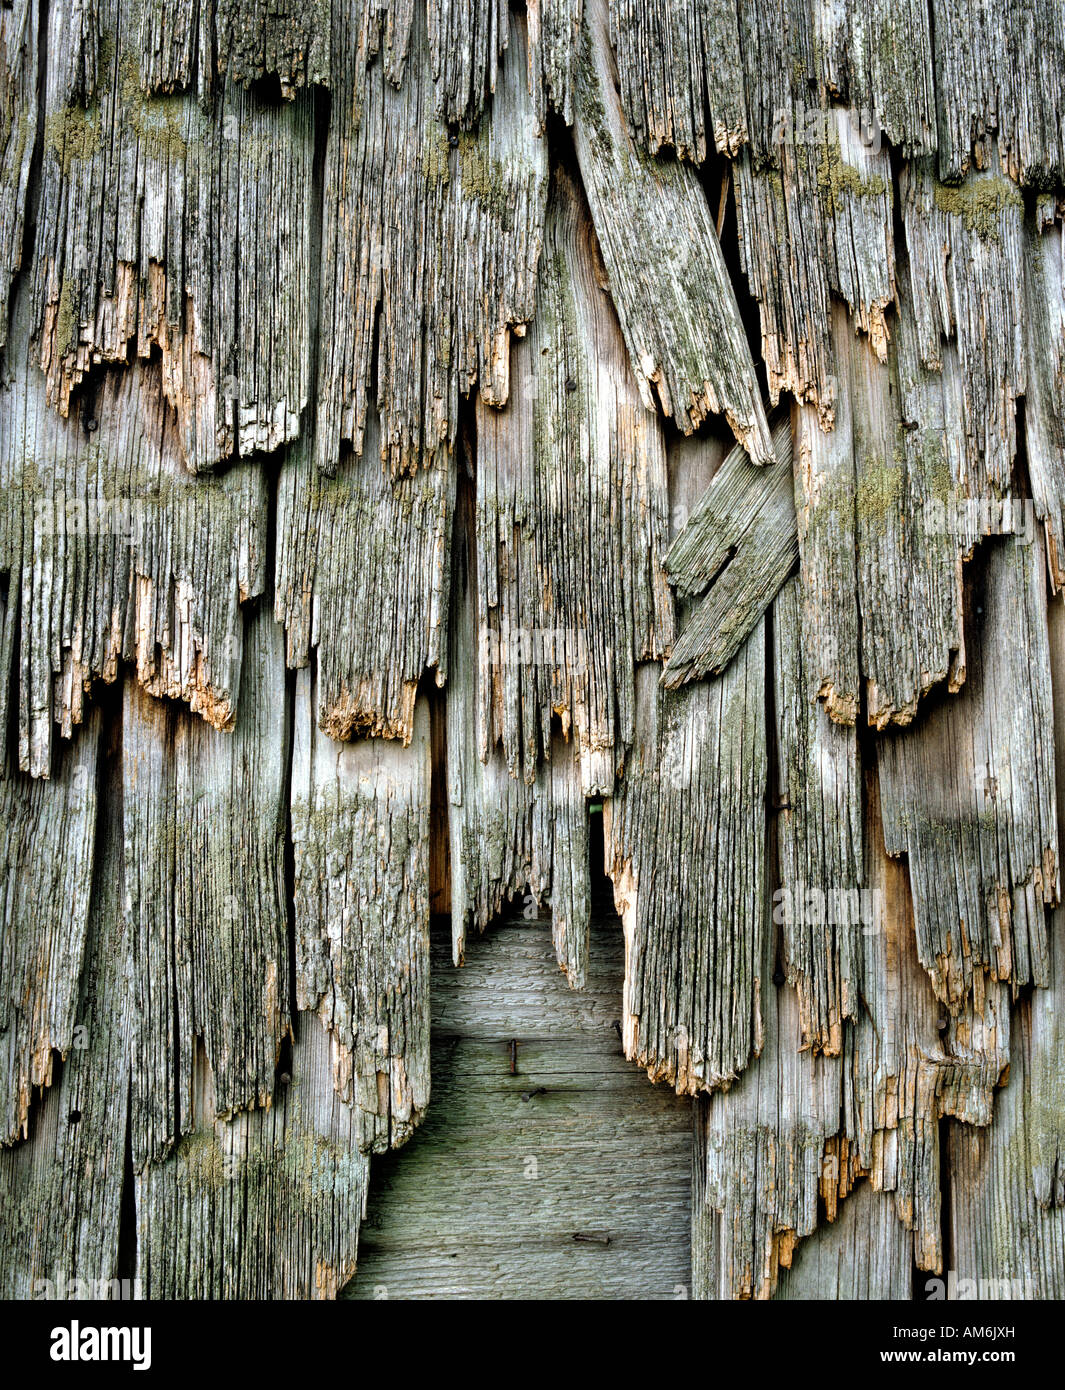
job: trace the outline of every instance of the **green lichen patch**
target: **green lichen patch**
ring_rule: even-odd
[[[1005,177],[972,179],[961,186],[950,186],[936,183],[934,193],[935,205],[940,211],[961,218],[967,231],[975,234],[984,240],[999,240],[1001,236],[1001,219],[1007,208],[1023,208],[1023,199],[1019,190]]]

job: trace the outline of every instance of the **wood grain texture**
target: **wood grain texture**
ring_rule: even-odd
[[[302,411],[309,397],[311,321],[308,274],[312,220],[313,106],[308,93],[291,102],[272,103],[228,79],[204,105],[190,93],[151,97],[141,87],[139,36],[131,9],[119,0],[102,0],[99,19],[101,63],[96,91],[83,104],[64,89],[64,45],[50,46],[44,105],[45,125],[33,266],[33,319],[50,402],[68,414],[72,394],[100,362],[122,363],[160,353],[165,397],[178,415],[182,456],[193,470],[212,466],[228,457],[277,448],[297,435]]]
[[[362,738],[339,746],[315,725],[313,684],[309,670],[297,678],[291,785],[291,832],[294,855],[296,993],[300,1009],[316,1014],[331,1037],[335,1089],[355,1112],[359,1145],[369,1152],[399,1145],[408,1138],[429,1101],[429,836],[430,762],[428,707],[423,699],[415,708],[409,746]]]
[[[361,458],[346,452],[332,478],[315,467],[313,443],[301,440],[290,452],[281,469],[277,493],[275,615],[286,627],[286,657],[289,667],[302,668],[316,655],[317,721],[333,738],[343,740],[355,734],[411,739],[416,691],[424,670],[432,668],[438,686],[447,678],[447,624],[452,522],[456,476],[454,461],[394,479],[383,469],[376,449],[380,429],[373,409],[367,421],[368,450]]]
[[[649,1083],[625,1061],[614,1025],[620,1006],[623,947],[617,920],[596,914],[586,991],[571,992],[558,971],[546,919],[509,919],[470,945],[465,966],[452,968],[446,936],[438,940],[433,952],[433,1106],[410,1145],[383,1162],[376,1160],[356,1279],[346,1295],[357,1298],[684,1298],[689,1292],[688,1215],[691,1156],[690,1104]],[[646,1165],[633,1166],[633,1154],[646,1155]]]
[[[772,461],[773,451],[755,372],[708,204],[693,172],[685,166],[652,161],[632,141],[616,90],[606,0],[585,0],[579,93],[574,130],[576,150],[610,290],[644,401],[650,406],[656,396],[663,413],[674,418],[683,433],[695,429],[708,414],[724,414],[737,438],[757,464]]]
[[[985,582],[975,601],[979,646],[969,642],[969,676],[961,693],[930,712],[921,727],[883,740],[879,748],[887,852],[907,855],[913,885],[919,955],[940,999],[954,1015],[971,993],[979,1010],[985,981],[1008,982],[1015,994],[1023,983],[1047,984],[1049,967],[1045,907],[1057,904],[1060,892],[1053,742],[1053,714],[1041,546],[1001,541],[989,549]]]
[[[0,350],[7,340],[11,283],[22,264],[27,194],[37,135],[38,30],[40,6],[29,0],[17,1],[0,9]]]
[[[665,446],[659,420],[640,400],[612,310],[598,286],[593,230],[572,181],[560,173],[552,188],[535,323],[514,352],[513,400],[503,413],[478,406],[476,521],[481,757],[500,744],[511,773],[532,777],[538,756],[550,748],[552,721],[575,743],[585,795],[608,793],[634,730],[634,672],[637,661],[661,657],[674,638],[672,604],[661,568],[668,503]]]
[[[117,746],[103,748],[98,817],[91,895],[54,892],[50,900],[62,906],[69,943],[79,939],[85,948],[72,1029],[66,1042],[54,1035],[53,1073],[47,1089],[35,1100],[26,1141],[0,1150],[0,1170],[5,1193],[5,1238],[0,1247],[0,1288],[6,1298],[106,1298],[121,1269],[119,1250],[129,1107],[130,1043],[135,1011],[128,984],[133,970],[130,923],[123,909],[123,857],[121,767]],[[97,718],[75,740],[81,758],[97,756],[87,745],[102,737]],[[61,782],[33,782],[30,795],[58,800],[69,796]],[[57,865],[69,859],[74,845],[69,826],[63,843],[49,846]],[[113,724],[105,737],[117,744],[119,730]],[[36,846],[42,854],[49,842],[39,833]],[[45,881],[39,865],[33,880],[40,888]]]
[[[625,1052],[654,1078],[690,1094],[729,1085],[761,1047],[762,952],[765,931],[766,659],[764,623],[759,624],[724,675],[671,692],[660,686],[655,665],[640,668],[637,740],[622,783],[604,808],[607,864],[626,937],[626,982],[623,1019]]]
[[[90,925],[90,904],[96,834],[98,761],[102,722],[95,712],[76,740],[56,756],[49,780],[33,779],[9,767],[0,779],[0,818],[5,830],[0,872],[4,887],[0,925],[0,1043],[5,1064],[0,1092],[0,1141],[8,1145],[27,1134],[33,1091],[51,1086],[57,1056],[66,1056],[73,1047],[79,999],[78,988]]]
[[[282,1039],[290,1033],[290,983],[284,879],[285,790],[287,767],[286,701],[281,633],[264,608],[250,621],[243,702],[234,732],[224,735],[172,705],[152,699],[130,680],[125,684],[123,708],[123,810],[126,908],[131,920],[135,997],[139,1006],[131,1085],[132,1158],[138,1170],[163,1157],[195,1124],[194,1092],[198,1052],[205,1051],[212,1075],[211,1094],[219,1117],[269,1103]]]
[[[272,1105],[226,1118],[219,1115],[208,1066],[201,1051],[193,1080],[193,1111],[186,1136],[166,1160],[139,1172],[134,1183],[138,1235],[136,1277],[148,1299],[333,1299],[355,1271],[360,1219],[364,1208],[369,1161],[358,1147],[359,1126],[355,1110],[345,1105],[332,1089],[329,1039],[313,1015],[301,1018],[289,1069],[279,1077]]]
[[[679,596],[697,599],[663,668],[663,683],[672,690],[693,679],[720,674],[731,661],[792,570],[798,555],[792,475],[792,433],[788,419],[777,420],[773,435],[775,461],[757,469],[739,446],[728,454],[665,555],[665,569]]]
[[[876,1192],[868,1183],[863,1183],[843,1203],[835,1223],[823,1225],[797,1248],[791,1266],[782,1272],[774,1298],[783,1301],[804,1301],[911,1300],[914,1287],[910,1242],[889,1197]]]
[[[582,989],[587,978],[591,901],[588,814],[576,742],[555,733],[543,759],[520,771],[510,769],[500,748],[489,748],[483,727],[484,701],[478,697],[486,678],[481,668],[489,658],[488,646],[477,639],[478,601],[475,548],[478,541],[472,516],[459,536],[451,621],[456,660],[451,672],[445,715],[447,762],[447,825],[450,849],[451,919],[454,964],[464,962],[469,938],[484,931],[515,895],[523,895],[525,914],[549,907],[558,962],[572,987]]]
[[[135,1275],[149,1297],[333,1298],[353,1279],[364,1204],[378,1190],[355,1296],[912,1297],[952,1280],[1060,1294],[1063,1202],[1058,804],[1065,444],[1061,6],[923,0],[467,0],[0,0],[0,943],[0,1165],[9,1191],[0,1243],[0,1289],[24,1296]],[[599,831],[621,925],[600,910]]]
[[[811,697],[802,638],[800,586],[796,578],[783,586],[772,609],[773,705],[776,717],[778,834],[781,883],[773,921],[782,927],[782,962],[790,984],[796,987],[803,1045],[835,1054],[841,1049],[843,1019],[857,1017],[862,983],[862,928],[870,914],[862,854],[862,774],[858,739],[854,729],[833,722],[824,708]]]
[[[347,45],[341,30],[335,44],[345,63],[334,84],[332,116],[326,141],[324,183],[329,192],[323,209],[316,457],[322,470],[333,473],[344,440],[362,454],[368,404],[376,400],[382,420],[380,451],[394,473],[412,470],[455,445],[459,397],[477,384],[483,400],[502,406],[509,394],[509,331],[532,318],[546,195],[546,150],[528,88],[524,63],[514,61],[525,49],[520,20],[511,20],[512,56],[486,118],[476,129],[451,135],[436,113],[429,41],[422,18],[415,18],[407,73],[398,91],[389,79],[384,57],[364,70],[362,55]]]

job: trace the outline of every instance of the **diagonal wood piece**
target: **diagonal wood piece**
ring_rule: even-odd
[[[729,454],[665,558],[666,573],[682,597],[702,597],[683,629],[663,670],[663,683],[670,688],[723,671],[786,580],[799,556],[792,475],[792,439],[790,423],[785,415],[773,428],[774,463],[757,468],[739,446]]]

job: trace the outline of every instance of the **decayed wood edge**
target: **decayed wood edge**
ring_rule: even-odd
[[[1001,172],[970,172],[958,188],[939,184],[927,163],[915,162],[907,166],[901,194],[913,311],[921,359],[926,367],[940,368],[942,340],[956,340],[960,396],[953,424],[964,443],[964,473],[971,498],[988,498],[1009,496],[1016,448],[1016,399],[1026,391],[1024,336],[1023,196]]]
[[[775,896],[774,923],[781,927],[782,962],[789,984],[796,986],[802,1044],[837,1055],[842,1047],[843,1019],[858,1016],[862,979],[863,906],[869,916],[862,850],[862,785],[861,762],[856,729],[832,722],[826,709],[810,695],[802,633],[800,584],[796,577],[783,586],[773,605],[773,702],[776,719],[778,785],[775,790],[780,867],[780,890]]]
[[[1055,594],[1065,582],[1065,428],[1065,255],[1065,209],[1060,198],[1044,194],[1037,202],[1034,224],[1026,223],[1024,255],[1025,279],[1024,321],[1028,392],[1025,399],[1025,444],[1035,512],[1045,526],[1049,577]]]
[[[429,711],[424,698],[414,707],[410,746],[378,739],[359,739],[339,746],[318,728],[314,715],[316,700],[310,669],[297,675],[291,783],[291,834],[294,852],[296,991],[299,1008],[317,1016],[330,1035],[335,1089],[354,1111],[353,1127],[362,1150],[377,1151],[400,1145],[409,1137],[429,1101],[429,862],[430,770]]]
[[[791,1266],[782,1271],[774,1297],[781,1301],[911,1300],[914,1288],[911,1240],[897,1216],[890,1194],[879,1193],[864,1180],[841,1206],[835,1222],[821,1226],[797,1247]]]
[[[635,665],[667,652],[673,637],[673,607],[659,560],[667,540],[668,476],[661,422],[641,403],[613,310],[597,284],[594,233],[576,184],[561,170],[553,180],[535,319],[525,340],[515,344],[513,392],[506,411],[477,404],[476,541],[481,758],[501,746],[510,772],[532,779],[538,758],[549,754],[554,723],[575,743],[584,795],[608,794],[633,734]]]
[[[988,168],[998,143],[1002,167],[1018,182],[1040,188],[1060,182],[1065,158],[1065,127],[1059,75],[1065,55],[1065,23],[1057,6],[1011,6],[993,22],[975,23],[971,6],[961,0],[870,0],[857,23],[847,6],[772,0],[746,0],[735,6],[715,0],[689,0],[676,6],[663,0],[612,0],[612,19],[624,102],[633,129],[652,152],[664,144],[702,163],[710,140],[703,115],[708,108],[715,145],[733,156],[748,140],[758,158],[764,157],[781,117],[801,122],[829,94],[859,112],[869,132],[884,136],[907,157],[938,155],[940,178],[954,183],[971,167]]]
[[[1065,1295],[1065,1039],[1060,1002],[1065,985],[1065,913],[1059,906],[1050,917],[1052,944],[1048,989],[1035,989],[1017,1008],[1009,1081],[995,1103],[995,1119],[989,1130],[976,1132],[951,1125],[948,1151],[952,1182],[948,1216],[952,1251],[951,1287],[944,1288],[947,1297],[970,1297],[1059,1299]],[[1059,817],[1065,791],[1065,706],[1061,699],[1065,674],[1065,610],[1059,601],[1049,611],[1051,667],[1056,698],[1054,714]]]
[[[286,626],[286,656],[289,667],[303,668],[316,655],[317,716],[320,726],[336,740],[363,734],[411,740],[417,685],[428,668],[442,687],[447,677],[447,619],[452,521],[457,469],[454,457],[409,476],[392,479],[382,468],[376,447],[379,434],[376,413],[371,407],[367,422],[367,450],[361,458],[348,452],[329,478],[313,464],[313,443],[301,439],[285,459],[279,476],[276,529],[275,616]]]
[[[707,415],[724,413],[736,437],[758,464],[772,461],[773,449],[753,362],[705,194],[694,171],[684,165],[655,162],[632,143],[616,89],[606,0],[586,0],[574,128],[576,150],[609,282],[635,376],[648,406],[656,399],[684,432],[695,429]]]
[[[529,83],[541,123],[546,123],[548,110],[554,110],[568,126],[574,118],[574,99],[580,50],[580,38],[583,13],[583,0],[527,0],[526,7],[529,43]]]
[[[1014,180],[1037,186],[1060,185],[1065,167],[1065,130],[1060,75],[1065,58],[1065,19],[1057,5],[1006,6],[996,24],[974,24],[971,8],[961,0],[931,0],[930,13],[938,113],[938,153],[940,178],[954,182],[972,165],[983,170],[994,162],[997,145],[1002,166]]]
[[[803,1049],[796,997],[783,981],[764,999],[765,1046],[731,1090],[701,1100],[696,1109],[696,1161],[693,1195],[693,1293],[700,1298],[770,1297],[799,1242],[817,1230],[819,1196],[830,1224],[855,1184],[867,1176],[874,1191],[890,1194],[918,1270],[942,1270],[939,1122],[946,1115],[979,1127],[991,1123],[993,1093],[1009,1066],[1009,1008],[1004,989],[989,989],[980,1013],[968,1008],[954,1023],[944,1020],[918,956],[906,869],[886,855],[875,775],[867,777],[863,872],[875,907],[862,927],[862,997],[857,1019],[845,1021],[840,1057]],[[771,969],[774,949],[770,933],[762,971]]]
[[[1042,546],[1038,538],[1030,545],[1001,540],[988,546],[986,578],[982,590],[978,650],[969,642],[969,676],[961,692],[931,711],[919,726],[882,740],[879,746],[885,836],[889,854],[907,854],[913,884],[920,957],[943,1004],[955,1015],[971,995],[978,1012],[987,982],[1001,981],[1016,994],[1022,985],[1048,983],[1049,952],[1044,909],[1060,901],[1060,884],[1053,760],[1053,719]]]
[[[762,0],[735,5],[726,0],[691,0],[681,5],[662,0],[611,0],[611,21],[625,107],[632,129],[652,153],[666,145],[698,163],[705,162],[710,144],[733,157],[750,140],[759,158],[764,155],[783,116],[803,124],[812,81],[818,84],[812,98],[819,104],[826,89],[861,115],[867,130],[884,133],[904,154],[935,151],[936,107],[928,8],[921,0],[873,0],[863,7],[862,23],[852,23],[846,6],[766,3]]]
[[[0,936],[0,1036],[4,1062],[0,1102],[0,1143],[11,1144],[28,1134],[34,1091],[51,1086],[57,1057],[67,1057],[75,1045],[80,981],[90,928],[90,891],[93,879],[97,813],[97,769],[102,720],[96,711],[74,741],[56,755],[49,780],[33,779],[9,767],[0,778],[0,823],[4,828],[0,878],[4,886]]]
[[[430,54],[420,10],[415,17],[408,71],[397,92],[381,60],[364,72],[360,54],[340,46],[345,60],[336,81],[325,155],[324,186],[331,191],[324,205],[316,441],[316,459],[323,471],[333,472],[345,439],[361,454],[368,403],[375,399],[382,417],[381,451],[394,473],[409,471],[455,446],[460,396],[478,384],[483,400],[502,406],[509,393],[509,333],[531,319],[547,189],[547,151],[526,81],[524,24],[511,16],[511,60],[504,65],[502,84],[478,129],[451,136],[435,114]]]
[[[279,1077],[272,1106],[218,1118],[210,1068],[200,1050],[191,1095],[194,1108],[186,1136],[167,1158],[138,1172],[134,1182],[137,1228],[136,1274],[144,1298],[156,1299],[333,1299],[355,1272],[359,1226],[365,1210],[369,1160],[359,1149],[359,1117],[333,1091],[329,1038],[314,1016],[302,1015],[287,1071]]]
[[[626,970],[623,1015],[624,1051],[653,1077],[690,1094],[731,1084],[761,1048],[762,957],[766,893],[765,800],[767,775],[764,623],[759,623],[734,663],[719,677],[672,692],[659,685],[656,666],[640,667],[637,706],[637,740],[620,784],[604,806],[605,861],[626,935]]]
[[[179,417],[182,452],[192,469],[207,468],[232,455],[274,449],[296,436],[310,390],[311,321],[308,288],[312,226],[313,101],[309,93],[275,105],[227,78],[203,106],[191,91],[153,98],[141,89],[139,39],[132,9],[120,0],[102,0],[95,43],[103,59],[91,98],[69,95],[63,44],[49,45],[43,149],[32,268],[34,326],[51,402],[64,413],[98,362],[123,362],[161,352],[164,389]],[[276,198],[279,183],[290,195]]]
[[[776,1283],[781,1265],[789,1265],[796,1241],[813,1233],[818,1223],[818,1195],[834,1200],[830,1166],[824,1168],[826,1144],[839,1126],[841,1105],[841,1065],[839,1059],[802,1049],[797,997],[791,989],[773,985],[775,944],[767,892],[753,906],[749,931],[757,930],[755,967],[763,984],[758,1055],[729,1090],[698,1098],[694,1109],[695,1147],[692,1211],[692,1292],[696,1299],[768,1298]]]
[[[135,967],[133,985],[141,1007],[133,1049],[131,1139],[135,1167],[160,1159],[188,1132],[194,1116],[193,1095],[197,1050],[204,1049],[211,1068],[213,1098],[220,1116],[270,1103],[278,1055],[291,1027],[289,1002],[291,995],[284,878],[285,794],[288,764],[287,700],[281,630],[262,606],[249,620],[244,693],[233,733],[220,733],[176,706],[154,700],[127,678],[123,710],[123,816],[126,874],[125,909],[130,917]]]
[[[525,906],[549,903],[557,960],[573,989],[585,987],[591,903],[587,810],[575,743],[556,735],[546,751],[551,758],[534,763],[532,778],[511,772],[501,751],[493,748],[484,755],[483,707],[478,695],[484,678],[480,667],[488,655],[487,646],[479,641],[475,521],[471,516],[459,534],[451,606],[451,643],[455,657],[450,674],[446,710],[448,829],[450,844],[452,953],[455,965],[463,964],[469,933],[482,932],[515,895],[525,894]]]
[[[786,415],[776,422],[773,432],[775,462],[756,468],[743,448],[737,447],[725,459],[679,535],[674,539],[665,558],[666,574],[681,596],[701,596],[686,621],[663,669],[662,680],[672,690],[691,680],[722,672],[772,601],[794,566],[798,556],[792,466],[792,429]]]
[[[0,1245],[0,1290],[5,1298],[94,1298],[116,1296],[109,1282],[119,1276],[120,1215],[127,1131],[133,1001],[128,985],[132,970],[130,930],[123,908],[123,863],[121,769],[116,747],[104,747],[105,766],[93,865],[91,899],[55,895],[48,900],[63,908],[65,929],[74,937],[84,912],[88,921],[73,1033],[50,1087],[34,1104],[27,1140],[15,1147],[0,1149],[0,1176],[5,1192],[5,1239]],[[34,784],[33,795],[59,799],[65,794],[55,781]],[[100,719],[78,733],[75,747],[83,748],[99,735]],[[52,856],[62,861],[65,848],[52,844]],[[42,857],[48,847],[44,837],[37,840]],[[105,737],[118,740],[114,726]],[[27,881],[41,885],[38,874]]]
[[[182,700],[217,728],[232,728],[239,692],[243,632],[240,603],[261,593],[264,588],[268,515],[266,483],[259,465],[243,461],[216,477],[193,478],[182,464],[173,415],[167,410],[158,363],[105,371],[92,398],[78,399],[65,420],[46,405],[44,379],[29,355],[25,284],[16,301],[7,380],[0,389],[0,572],[8,575],[0,658],[0,723],[17,723],[20,767],[46,777],[57,730],[67,738],[85,716],[86,697],[96,682],[115,682],[121,661],[131,662],[144,689]],[[7,700],[16,650],[18,658],[14,711]]]

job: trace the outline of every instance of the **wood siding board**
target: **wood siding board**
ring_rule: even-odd
[[[51,1086],[57,1056],[67,1056],[73,1045],[79,1002],[79,982],[87,948],[97,820],[97,770],[102,721],[95,713],[76,739],[55,756],[48,780],[32,778],[9,767],[0,779],[0,821],[5,829],[0,874],[4,887],[0,934],[0,1046],[4,1060],[3,1088],[0,1094],[0,1142],[10,1144],[27,1134],[34,1091]]]
[[[179,415],[182,454],[192,469],[210,468],[228,457],[277,448],[297,435],[310,389],[310,314],[307,273],[310,262],[314,121],[310,95],[274,105],[227,78],[204,106],[189,92],[153,97],[141,90],[139,41],[130,9],[116,0],[102,0],[100,22],[108,63],[87,106],[71,101],[62,85],[63,46],[50,47],[45,99],[46,124],[33,270],[33,320],[51,403],[67,414],[73,393],[99,362],[127,362],[160,349],[166,397]]]
[[[362,454],[368,404],[375,399],[382,417],[380,451],[394,473],[411,470],[455,446],[460,398],[478,384],[482,400],[503,406],[509,394],[509,331],[532,318],[546,194],[546,151],[528,89],[524,63],[509,61],[490,111],[477,129],[451,136],[435,114],[430,55],[423,19],[416,19],[407,74],[397,91],[380,60],[363,73],[361,55],[347,47],[342,75],[336,79],[323,179],[330,192],[324,208],[316,458],[323,471],[333,473],[344,440]],[[524,52],[524,36],[516,18],[510,31],[515,59]]]
[[[71,943],[78,938],[79,922],[87,910],[84,951],[73,1033],[69,1034],[53,1082],[33,1106],[26,1141],[0,1151],[0,1169],[6,1195],[5,1238],[0,1249],[0,1288],[7,1299],[109,1297],[111,1281],[119,1276],[120,1215],[127,1136],[132,999],[127,985],[132,973],[131,936],[122,901],[121,771],[117,759],[110,759],[111,772],[105,773],[95,850],[91,899],[84,894],[38,898],[61,907]],[[61,865],[71,857],[74,839],[69,833],[59,845],[39,836],[39,847]],[[58,799],[68,795],[61,783],[34,783],[30,794]],[[99,737],[102,721],[98,717],[76,740],[83,760],[89,742]],[[40,895],[49,893],[40,870],[31,879]],[[108,1281],[108,1290],[100,1293],[100,1281]],[[95,790],[95,776],[85,784]]]
[[[624,777],[605,809],[606,861],[626,936],[626,982],[623,1022],[626,1055],[680,1092],[694,1093],[730,1085],[761,1047],[760,1007],[766,890],[765,803],[767,777],[764,622],[757,625],[740,654],[722,676],[672,692],[659,685],[656,666],[641,667],[638,694],[638,737]]]
[[[798,559],[792,469],[792,431],[787,416],[777,419],[773,432],[775,462],[756,469],[743,449],[737,447],[726,457],[665,556],[665,570],[680,597],[698,597],[663,668],[663,684],[674,689],[688,681],[722,673],[778,592]]]
[[[375,411],[367,419],[369,448],[362,458],[347,452],[330,478],[315,467],[313,443],[301,440],[283,462],[278,489],[275,616],[286,625],[287,664],[304,667],[314,651],[317,660],[317,722],[336,740],[365,735],[411,740],[416,691],[424,670],[431,669],[439,686],[447,677],[447,626],[451,535],[456,479],[455,459],[394,479],[382,468],[376,445],[379,433]]]
[[[360,738],[339,746],[316,725],[312,675],[306,668],[297,676],[291,796],[291,830],[295,863],[296,992],[300,1009],[316,1014],[330,1035],[335,1090],[354,1110],[359,1147],[372,1152],[404,1143],[429,1101],[429,824],[430,778],[429,713],[424,698],[414,708],[410,744]]]
[[[617,920],[595,914],[586,990],[572,992],[560,975],[546,917],[516,915],[470,944],[464,967],[453,969],[446,935],[433,948],[433,1106],[408,1148],[375,1165],[357,1275],[346,1296],[357,1298],[683,1298],[689,1291],[688,1214],[691,1165],[690,1104],[648,1081],[624,1060],[615,1028],[622,984],[623,946]],[[517,1042],[513,1075],[510,1041]]]
[[[685,165],[652,161],[632,140],[614,83],[606,0],[585,0],[581,77],[574,129],[576,152],[611,292],[643,399],[650,407],[656,394],[663,413],[674,418],[684,433],[694,430],[707,415],[724,414],[737,439],[758,464],[773,460],[772,444],[753,363],[707,200],[694,171]]]
[[[239,695],[242,646],[241,601],[262,593],[265,581],[267,493],[260,467],[243,462],[214,477],[193,478],[182,462],[173,415],[167,409],[159,363],[104,372],[92,400],[76,400],[67,419],[46,406],[44,378],[30,358],[21,296],[9,376],[0,390],[0,570],[8,573],[5,662],[18,650],[15,709],[6,711],[17,727],[20,766],[36,775],[46,775],[56,729],[67,738],[85,716],[86,696],[96,681],[113,682],[123,659],[131,664],[145,690],[182,700],[216,728],[232,727]]]
[[[475,507],[482,758],[500,744],[511,772],[532,778],[538,757],[549,752],[553,719],[575,743],[585,795],[607,793],[633,734],[633,674],[637,661],[660,656],[673,641],[673,608],[660,563],[666,540],[668,497],[665,446],[660,423],[639,399],[615,319],[597,284],[592,230],[574,184],[561,173],[555,180],[546,231],[536,319],[514,352],[513,397],[503,413],[478,405],[477,493]]]
[[[929,713],[920,728],[883,739],[878,746],[888,853],[907,854],[913,885],[920,958],[944,1004],[955,1014],[972,991],[978,1007],[984,979],[1006,982],[1016,992],[1024,983],[1046,984],[1050,974],[1044,905],[1056,905],[1060,893],[1053,765],[1053,717],[1041,545],[999,541],[989,549],[979,625],[980,650],[969,644],[969,674],[963,691]]]
[[[286,694],[281,631],[264,608],[250,618],[243,699],[234,732],[222,734],[174,706],[152,700],[132,680],[125,683],[123,713],[124,819],[126,900],[133,931],[136,995],[141,1007],[132,1074],[132,1145],[136,1169],[162,1158],[193,1126],[197,1050],[205,1050],[212,1073],[212,1092],[219,1116],[269,1103],[282,1039],[290,1032],[290,980],[284,888],[284,796],[287,774]]]

